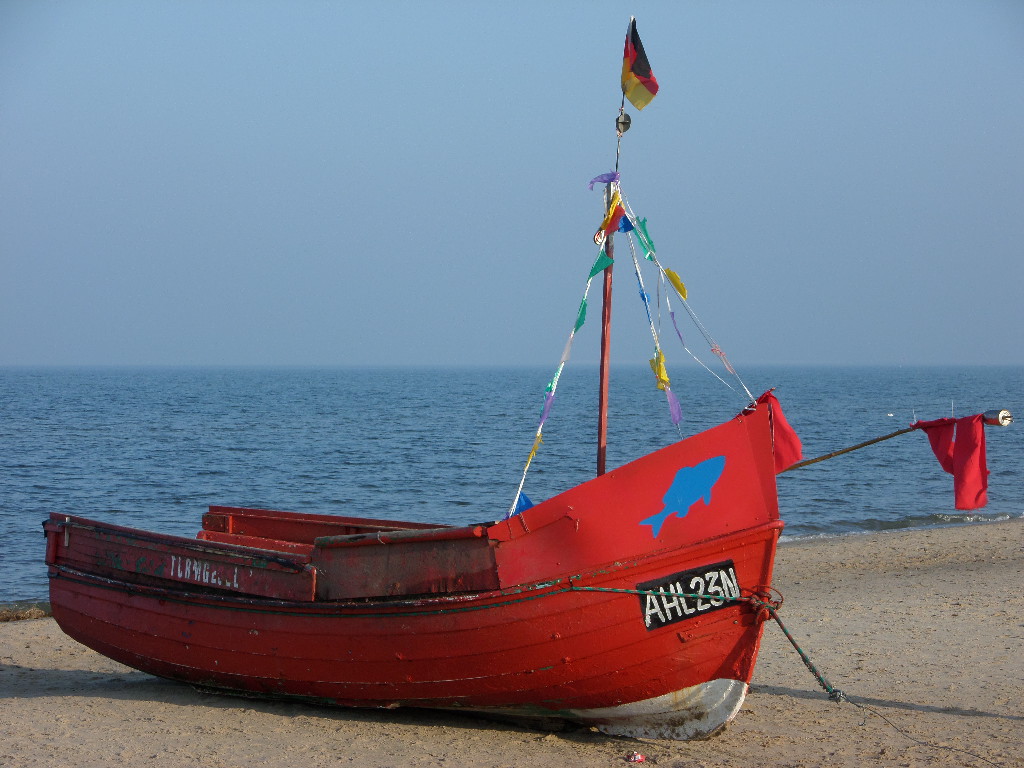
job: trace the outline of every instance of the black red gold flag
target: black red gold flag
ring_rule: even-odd
[[[651,69],[650,64],[637,31],[635,18],[631,17],[630,23],[625,42],[621,82],[624,96],[639,110],[647,106],[658,92],[659,87]]]

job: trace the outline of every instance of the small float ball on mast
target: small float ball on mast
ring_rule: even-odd
[[[621,112],[616,119],[616,129],[617,133],[620,137],[631,127],[631,118],[626,112]]]

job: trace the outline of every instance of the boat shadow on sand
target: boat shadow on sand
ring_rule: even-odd
[[[510,730],[545,734],[557,732],[560,737],[594,744],[620,743],[622,739],[600,733],[580,724],[558,719],[529,721],[512,717],[491,716],[479,713],[405,707],[395,710],[341,707],[262,697],[251,697],[212,691],[130,670],[118,671],[37,668],[0,662],[0,700],[34,699],[51,697],[107,699],[116,702],[149,702],[162,707],[201,707],[205,709],[253,711],[280,717],[317,717],[355,725],[372,723],[413,727],[445,727],[466,730]]]
[[[472,730],[511,729],[537,733],[558,732],[561,737],[596,742],[619,742],[618,738],[598,733],[578,724],[560,720],[526,722],[518,719],[484,716],[472,713],[409,708],[382,710],[321,706],[304,702],[214,693],[185,684],[159,678],[137,671],[107,671],[36,668],[12,664],[0,664],[0,699],[30,699],[56,696],[102,698],[118,701],[149,701],[165,706],[202,707],[226,710],[254,710],[283,717],[303,715],[353,723],[376,723],[409,726],[444,726]],[[880,710],[900,710],[922,713],[1000,719],[1024,723],[1024,716],[918,703],[856,696],[855,703]],[[750,703],[763,696],[787,698],[806,701],[828,702],[825,692],[770,685],[753,685],[750,692]]]
[[[880,710],[901,710],[921,713],[990,718],[1024,722],[1024,716],[1015,716],[1003,712],[999,713],[945,706],[939,706],[877,698],[850,695],[851,703]],[[825,692],[817,690],[807,690],[771,685],[751,685],[748,702],[756,702],[758,696],[775,696],[803,700],[829,702],[829,697]]]

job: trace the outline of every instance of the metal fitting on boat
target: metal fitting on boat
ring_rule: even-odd
[[[988,410],[983,415],[983,420],[986,425],[999,426],[1007,426],[1013,422],[1013,418],[1011,413],[1008,409]]]

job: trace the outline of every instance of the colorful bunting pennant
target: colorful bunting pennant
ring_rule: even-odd
[[[616,189],[606,214],[594,237],[595,243],[602,244],[605,240],[608,233],[617,230],[622,219],[625,215],[625,210],[621,203],[621,193]]]
[[[527,459],[527,468],[536,455],[538,451],[539,447],[543,442],[542,435],[538,432],[535,437],[535,440],[532,447]]]
[[[686,343],[677,323],[674,310],[673,312],[671,309],[669,313],[672,324],[683,347],[686,348]]]
[[[677,274],[672,269],[666,268],[664,271],[666,277],[676,290],[682,299],[687,299],[688,295],[686,287]]]
[[[614,263],[613,259],[608,256],[603,246],[590,271],[588,279],[592,278]]]
[[[553,391],[549,390],[545,395],[539,427],[543,425],[549,417],[555,395]]]
[[[659,348],[656,352],[655,357],[649,360],[650,366],[656,377],[658,390],[666,390],[670,385],[670,381],[667,372],[664,355]]]
[[[736,375],[736,372],[723,351],[717,344],[712,344],[711,348],[711,352],[719,357],[727,371],[732,375]]]
[[[681,420],[682,415],[681,406],[677,398],[672,391],[670,387],[666,387],[665,391],[670,410],[670,416],[673,424],[678,426]]]
[[[583,325],[585,323],[587,307],[587,301],[585,297],[581,300],[574,328],[574,332],[578,331]]]
[[[620,181],[620,174],[617,172],[608,172],[597,176],[590,180],[588,189],[593,190],[595,184],[606,184]]]
[[[646,260],[652,260],[655,253],[655,247],[647,231],[647,218],[637,220],[636,229],[641,247],[644,251]]]
[[[524,511],[534,506],[533,502],[529,498],[525,493],[520,492],[517,499],[512,512],[510,516],[521,514]]]

